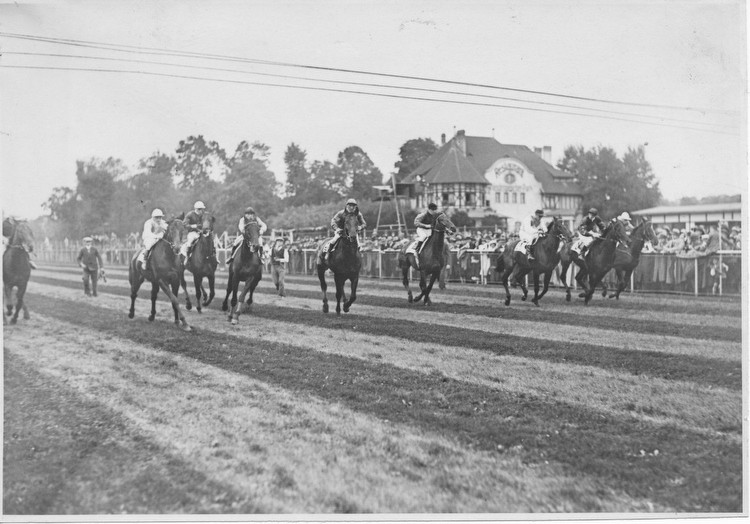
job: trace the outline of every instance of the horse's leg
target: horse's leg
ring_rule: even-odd
[[[209,295],[206,301],[204,301],[203,306],[206,307],[211,303],[215,295],[215,275],[213,272],[209,272],[207,276],[209,287]]]
[[[317,266],[318,279],[319,278],[322,295],[323,309],[324,314],[329,312],[329,308],[327,296],[327,283],[325,278],[326,266],[321,264]]]
[[[184,267],[180,273],[178,284],[178,290],[175,296],[177,296],[179,291],[179,287],[181,286],[185,294],[186,306],[187,311],[192,309],[192,304],[189,297],[189,293],[187,289],[187,286],[185,278],[185,271]]]
[[[202,276],[197,272],[193,274],[193,281],[195,289],[196,295],[196,309],[199,314],[202,313],[201,304],[201,286]]]
[[[222,311],[226,312],[229,309],[228,304],[229,297],[232,289],[233,272],[230,264],[227,285],[227,290],[225,298],[222,304]]]
[[[511,296],[508,282],[510,275],[514,269],[513,264],[509,267],[506,266],[501,275],[500,279],[502,283],[506,293],[506,298],[504,304],[509,307],[511,300]]]
[[[419,282],[420,289],[420,293],[414,298],[414,302],[418,302],[423,298],[427,284],[426,279],[426,275],[424,271],[420,269],[420,284]]]
[[[532,273],[533,276],[534,290],[535,291],[534,296],[532,299],[532,303],[537,306],[539,306],[539,299],[541,298],[539,292],[539,273],[536,269]]]
[[[424,291],[424,300],[423,302],[425,306],[429,306],[432,304],[431,300],[429,296],[434,283],[439,277],[440,271],[433,271],[430,275],[430,279]]]
[[[18,284],[17,288],[16,307],[15,311],[11,320],[11,324],[16,324],[18,316],[20,312],[24,305],[23,300],[27,285],[27,282],[23,282]]]
[[[149,321],[154,321],[156,313],[156,306],[155,306],[158,293],[159,289],[159,284],[156,282],[152,282],[151,299],[152,306],[151,308],[151,312],[148,318]]]
[[[553,270],[549,270],[548,272],[544,273],[543,288],[542,292],[535,298],[534,302],[537,306],[543,296],[547,293]],[[538,275],[536,277],[538,280]]]
[[[24,300],[23,307],[23,317],[25,320],[29,320],[30,318],[30,316],[27,305],[26,304]]]
[[[614,298],[618,300],[621,292],[626,288],[629,281],[633,272],[633,269],[628,269],[630,270],[625,271],[623,275],[621,270],[618,270],[618,284]],[[609,297],[612,298],[612,296]]]
[[[6,316],[11,316],[13,312],[12,299],[12,286],[6,283],[4,285],[4,295],[6,306],[6,312],[7,310]]]
[[[514,269],[514,278],[517,283],[521,288],[523,293],[521,300],[526,301],[528,294],[528,290],[525,283],[525,277],[530,270],[525,269],[521,269],[520,265],[516,265]]]
[[[247,299],[245,303],[247,307],[246,307],[245,311],[249,311],[252,309],[254,292],[255,289],[259,283],[262,277],[262,273],[259,273],[251,279],[250,286],[248,290]],[[242,304],[242,299],[238,301]]]
[[[407,263],[402,266],[402,283],[407,292],[408,303],[413,303],[413,296],[411,291],[409,287],[409,277],[408,277],[410,265]]]
[[[339,274],[334,274],[334,278],[336,289],[336,298],[337,302],[336,309],[337,316],[341,314],[341,301],[344,294],[344,285],[346,281],[346,276]]]
[[[180,308],[178,299],[175,290],[178,292],[181,284],[179,280],[176,281],[171,290],[169,285],[161,280],[159,280],[157,290],[158,293],[159,286],[168,297],[172,305],[176,318],[175,324],[181,323],[181,328],[186,331],[191,331],[191,328],[186,321]]]
[[[565,289],[566,293],[566,301],[571,302],[571,296],[570,287],[567,283],[567,272],[570,266],[570,261],[561,262],[560,278],[561,282]]]
[[[135,308],[135,303],[138,292],[144,280],[141,274],[135,269],[132,266],[130,269],[129,279],[131,287],[131,304],[128,316],[130,319],[134,318]]]
[[[234,316],[236,311],[238,302],[237,297],[240,281],[239,275],[235,275],[232,284],[232,296],[230,304],[229,315],[229,321],[233,324],[237,324]]]
[[[245,282],[243,289],[238,300],[235,295],[237,294],[233,295],[232,304],[232,309],[233,315],[231,321],[232,325],[236,325],[239,317],[243,310],[245,297],[250,289],[251,285],[254,280],[254,276]]]
[[[600,282],[606,273],[598,272],[600,273],[590,273],[589,277],[589,281],[590,289],[586,292],[585,299],[585,304],[588,304],[592,297],[594,293],[596,287]]]
[[[356,291],[358,283],[359,274],[354,274],[350,279],[351,291],[349,299],[345,301],[343,308],[344,312],[348,313],[352,304],[356,301]]]

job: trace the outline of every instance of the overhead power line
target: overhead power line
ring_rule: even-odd
[[[207,81],[236,84],[297,89],[316,91],[344,93],[392,98],[468,105],[541,112],[577,116],[584,116],[596,118],[684,129],[689,129],[714,133],[734,135],[739,133],[726,132],[714,129],[707,129],[656,122],[652,122],[604,115],[579,113],[539,108],[514,106],[508,105],[456,100],[411,96],[344,89],[294,85],[265,82],[258,82],[217,78],[212,78],[137,70],[106,69],[98,68],[66,67],[13,65],[0,64],[1,68],[39,70],[74,71],[103,73],[136,74],[172,78]]]
[[[612,100],[550,92],[460,81],[353,69],[329,67],[289,62],[266,60],[196,52],[175,50],[131,45],[48,37],[27,34],[0,32],[0,36],[55,44],[104,49],[113,51],[130,52],[145,54],[155,54],[249,63],[264,65],[290,67],[331,72],[336,72],[441,83],[515,92],[599,103],[678,110],[696,111],[704,113],[738,114],[738,112],[711,108],[694,107]]]
[[[227,72],[258,76],[309,81],[331,84],[395,89],[409,91],[416,91],[454,95],[469,96],[481,98],[542,105],[546,106],[582,110],[598,113],[635,117],[658,119],[664,121],[701,125],[710,125],[729,128],[734,127],[727,124],[682,119],[649,114],[619,111],[566,104],[492,95],[462,91],[456,91],[366,82],[324,79],[306,76],[286,75],[217,67],[138,59],[52,53],[5,51],[3,55],[39,56],[44,57],[94,60],[175,67],[211,71]]]

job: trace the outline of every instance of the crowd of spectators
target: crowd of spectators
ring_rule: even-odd
[[[679,257],[691,258],[713,254],[720,250],[733,251],[740,251],[742,246],[741,237],[741,230],[739,226],[730,227],[725,223],[711,224],[706,228],[697,224],[689,228],[659,228],[655,230],[659,242],[653,246],[647,244],[644,249],[646,253],[651,252],[673,254]]]

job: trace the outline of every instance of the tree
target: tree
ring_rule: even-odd
[[[211,176],[215,179],[220,178],[227,172],[227,161],[226,152],[214,141],[207,142],[201,134],[196,137],[191,135],[185,140],[181,140],[176,151],[177,155],[176,159],[175,172],[179,187],[185,189],[204,189],[210,186]]]
[[[583,191],[582,212],[595,206],[603,217],[613,217],[621,212],[651,207],[659,203],[661,196],[658,184],[649,164],[645,158],[645,153],[642,146],[636,149],[629,149],[622,160],[618,159],[614,149],[598,146],[586,152],[582,146],[565,148],[564,157],[558,163],[558,167],[575,175],[575,181],[581,185]]]
[[[367,154],[359,146],[350,146],[338,154],[337,165],[344,177],[345,183],[350,189],[350,193],[352,197],[369,200],[376,195],[376,191],[373,186],[383,184],[383,176],[381,172],[374,164]]]
[[[396,174],[396,181],[399,182],[412,172],[425,160],[438,149],[437,145],[431,138],[418,138],[408,140],[402,145],[399,151],[399,159],[394,165],[398,170]]]
[[[295,143],[291,143],[287,148],[284,157],[284,161],[286,165],[286,174],[287,178],[286,187],[286,193],[294,202],[294,198],[303,192],[308,187],[311,176],[306,166],[307,155],[306,151],[302,149]]]

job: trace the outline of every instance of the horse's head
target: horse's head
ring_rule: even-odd
[[[624,222],[615,219],[611,221],[605,232],[604,239],[620,242],[629,247],[631,243],[631,240],[627,233],[627,230]]]
[[[457,231],[456,227],[450,219],[445,213],[440,213],[437,217],[436,223],[434,229],[435,231],[442,232],[447,231],[453,234]]]
[[[552,221],[548,225],[547,232],[548,234],[556,236],[565,242],[570,242],[572,238],[572,234],[561,218],[562,217],[555,216]]]
[[[11,246],[22,246],[30,252],[33,251],[34,243],[34,238],[32,230],[25,220],[18,220],[12,217],[9,217],[3,220],[3,228],[2,235],[9,238],[8,245]]]
[[[2,236],[9,238],[13,235],[15,228],[15,221],[12,217],[8,217],[3,220],[2,225]]]
[[[646,219],[641,222],[634,230],[632,236],[635,237],[638,235],[640,235],[642,239],[651,242],[652,245],[656,246],[658,243],[658,238],[653,228],[653,224],[650,220]]]
[[[344,214],[344,225],[342,237],[346,240],[351,243],[357,243],[359,224],[357,217],[357,214],[349,213]]]
[[[260,245],[260,227],[257,221],[253,220],[248,220],[250,221],[246,221],[245,226],[243,232],[243,238],[248,247],[251,247]]]
[[[212,231],[214,227],[215,217],[205,212],[202,218],[202,230],[205,232]]]
[[[177,217],[174,217],[167,222],[167,229],[165,234],[165,238],[175,249],[182,244],[187,235],[187,229],[182,219]]]

